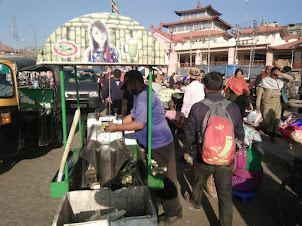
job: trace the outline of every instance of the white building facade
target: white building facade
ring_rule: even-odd
[[[302,42],[302,37],[297,37],[297,35],[289,35],[287,27],[278,27],[274,24],[266,24],[262,21],[261,25],[257,27],[245,29],[237,29],[227,23],[220,18],[222,14],[213,9],[211,5],[202,8],[199,0],[197,8],[183,11],[175,11],[176,14],[180,16],[180,20],[175,22],[167,23],[160,23],[159,28],[155,29],[151,24],[153,34],[165,49],[168,55],[170,64],[167,70],[168,74],[179,71],[179,68],[202,65],[219,65],[226,64],[230,65],[237,64],[241,66],[250,64],[251,56],[253,56],[253,65],[273,65],[274,61],[281,59],[295,60],[301,62],[301,48],[297,48]],[[161,30],[166,27],[166,31]]]

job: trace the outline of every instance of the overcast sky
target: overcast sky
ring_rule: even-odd
[[[37,46],[42,46],[48,36],[60,26],[71,19],[87,14],[98,12],[111,12],[111,0],[0,0],[0,7],[1,11],[0,16],[0,42],[5,45],[14,47],[12,27],[12,18],[15,17],[17,32],[19,39],[19,47],[22,48],[35,45],[35,39],[34,26],[36,30]],[[115,0],[119,13],[129,17],[140,23],[150,30],[150,26],[152,23],[156,29],[162,21],[164,23],[180,20],[180,17],[175,14],[173,10],[183,10],[192,9],[197,7],[198,0]],[[292,23],[302,23],[302,0],[248,0],[247,7],[248,26],[252,26],[253,20],[257,20],[259,26],[263,17],[265,22],[277,21],[282,26]],[[232,25],[240,24],[238,25],[245,26],[246,12],[246,0],[201,0],[201,6],[204,7],[210,5],[219,12],[223,14],[220,18]]]

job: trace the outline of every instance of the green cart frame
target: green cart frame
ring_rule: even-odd
[[[109,13],[92,13],[75,18],[67,22],[54,31],[48,38],[42,48],[37,59],[37,64],[59,66],[60,72],[61,95],[62,105],[62,116],[64,148],[67,140],[66,115],[64,79],[64,67],[69,66],[74,67],[74,70],[81,66],[120,66],[124,67],[127,66],[134,67],[143,66],[149,68],[149,87],[148,108],[152,109],[152,67],[155,66],[168,66],[168,57],[164,49],[150,31],[136,21],[128,17],[119,14]],[[148,187],[154,189],[163,187],[163,176],[151,176],[151,133],[152,111],[149,109],[148,114],[148,153]],[[73,171],[68,169],[68,161],[65,162],[65,180],[57,183],[54,177],[51,183],[51,197],[62,197],[62,195],[69,191],[69,178]],[[75,149],[73,158],[74,164],[79,158],[79,152],[83,145],[83,127],[80,120],[79,125],[81,145]],[[95,27],[106,34],[106,40],[101,42],[94,37],[92,27]],[[78,94],[78,85],[76,82],[77,102],[77,109],[80,109]],[[102,52],[95,48],[95,46],[102,47]]]

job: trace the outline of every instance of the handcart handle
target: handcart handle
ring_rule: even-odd
[[[75,132],[77,125],[79,121],[80,113],[80,109],[77,109],[75,112],[75,113],[72,124],[67,141],[64,151],[60,166],[59,171],[57,182],[61,182],[62,181],[63,173],[65,165],[69,152],[70,148]]]

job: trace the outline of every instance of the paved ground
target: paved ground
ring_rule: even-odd
[[[281,181],[287,176],[287,160],[292,158],[285,153],[286,147],[286,142],[279,140],[278,144],[271,144],[265,136],[264,138],[263,144],[267,154],[263,161],[264,175],[262,188],[256,193],[256,199],[254,200],[249,199],[246,205],[242,204],[242,199],[236,197],[233,201],[233,225],[243,226],[244,225],[278,225],[279,223],[277,204],[277,197]],[[210,196],[205,192],[202,204],[203,208],[196,210],[189,206],[187,202],[181,196],[181,202],[183,206],[184,215],[183,219],[179,220],[175,225],[218,225],[218,199]],[[178,178],[180,185],[181,194],[183,194],[186,189],[191,188],[190,182],[192,181],[192,167],[178,161],[177,165],[178,173]],[[280,156],[276,156],[272,151],[276,151],[280,152]],[[177,155],[181,158],[181,153],[178,149]]]
[[[62,149],[46,150],[41,151],[36,151],[35,155],[23,154],[18,158],[13,158],[9,160],[11,161],[0,163],[0,225],[50,225],[60,201],[59,199],[50,199],[50,182],[58,169],[62,155]]]
[[[53,149],[49,147],[38,148],[25,151],[18,156],[9,159],[0,163],[0,225],[10,226],[13,225],[50,225],[54,217],[60,203],[60,199],[52,199],[50,196],[50,183],[59,168],[61,159],[63,155],[63,148]],[[72,118],[72,112],[67,113],[67,123],[71,126]],[[75,147],[79,146],[78,140],[74,140]]]
[[[50,225],[53,218],[60,203],[60,199],[54,199],[50,198],[50,182],[57,170],[58,170],[63,149],[45,149],[40,150],[32,150],[35,154],[23,154],[16,158],[10,159],[10,161],[0,163],[0,225]],[[279,222],[277,206],[277,196],[281,181],[287,176],[286,163],[291,157],[286,154],[286,143],[281,140],[276,144],[271,144],[265,136],[264,138],[263,145],[267,154],[263,161],[264,175],[262,188],[256,194],[256,200],[249,200],[245,206],[241,199],[237,198],[233,200],[233,208],[234,212],[233,225],[278,225]],[[174,225],[218,225],[217,215],[218,209],[217,198],[212,198],[206,193],[203,199],[203,208],[199,210],[195,210],[190,207],[181,196],[181,202],[183,206],[184,217]],[[181,194],[190,187],[192,179],[192,167],[178,160],[177,165]],[[179,147],[177,150],[177,158],[181,157],[181,151]]]

